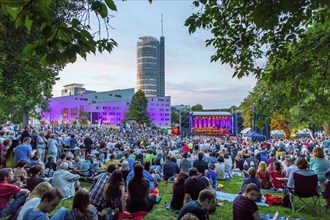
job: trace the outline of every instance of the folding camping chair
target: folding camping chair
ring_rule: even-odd
[[[317,202],[320,208],[320,191],[318,185],[318,180],[317,175],[306,176],[298,173],[294,173],[294,188],[290,190],[291,194],[290,199],[291,201],[292,211],[295,212],[295,206],[299,200],[300,201],[304,204],[297,210],[296,211],[298,212],[303,208],[306,206],[310,207],[311,209],[315,211],[319,214],[319,209],[316,208]]]

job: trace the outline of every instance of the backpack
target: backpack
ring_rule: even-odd
[[[289,191],[286,187],[284,190],[283,188],[283,199],[281,203],[282,206],[284,207],[291,208],[290,192]]]

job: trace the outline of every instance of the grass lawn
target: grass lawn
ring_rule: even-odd
[[[172,195],[172,183],[161,183],[159,186],[159,190],[162,197],[160,204],[156,204],[152,210],[144,219],[149,220],[175,220],[177,215],[173,212],[166,210],[166,205],[170,202]],[[290,216],[294,218],[303,218],[307,220],[317,220],[321,219],[328,220],[329,218],[329,213],[325,213],[325,207],[321,207],[321,213],[322,214],[318,215],[307,208],[304,209],[298,213],[292,213],[291,209],[279,206],[275,206],[267,207],[259,206],[259,212],[266,214],[273,214],[278,210],[281,216]],[[215,213],[209,215],[210,220],[226,220],[232,218],[232,203],[224,201],[226,207],[218,207]],[[242,178],[238,177],[234,177],[233,179],[221,182],[224,186],[223,191],[231,193],[237,193],[241,186]],[[72,198],[62,202],[60,205],[68,209],[71,209],[72,202]],[[89,188],[91,184],[82,183],[82,187]],[[321,204],[325,203],[325,199],[321,199]],[[282,193],[277,193],[277,195],[282,195]]]
[[[177,215],[173,212],[166,210],[166,205],[170,202],[172,195],[172,183],[161,183],[159,186],[159,191],[162,198],[160,204],[156,204],[151,211],[144,219],[149,220],[175,220]],[[329,213],[325,213],[325,207],[321,207],[321,213],[322,214],[318,215],[308,208],[304,208],[303,210],[298,213],[292,213],[291,209],[278,206],[273,206],[269,207],[259,206],[259,212],[265,214],[273,214],[278,210],[281,216],[290,216],[294,218],[303,218],[307,220],[317,220],[322,219],[326,220],[330,219]],[[232,203],[224,201],[225,207],[217,207],[216,212],[209,215],[210,220],[222,220],[232,219]],[[242,177],[235,177],[230,180],[220,182],[224,185],[223,191],[230,193],[235,193],[239,192],[241,185],[242,181]],[[73,197],[64,201],[62,201],[58,208],[60,207],[64,207],[70,211],[72,204]],[[91,185],[87,183],[81,182],[81,186],[87,189],[89,189]],[[321,204],[325,204],[325,199],[321,198]],[[9,166],[14,163],[10,160]],[[277,193],[277,195],[282,195],[282,193]]]

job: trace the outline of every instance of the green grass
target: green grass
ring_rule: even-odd
[[[157,220],[165,219],[166,220],[175,220],[177,215],[173,212],[166,210],[166,205],[170,202],[172,194],[172,187],[171,183],[161,183],[159,186],[160,195],[162,196],[162,200],[160,204],[156,204],[153,209],[144,219]],[[321,207],[321,213],[322,214],[318,215],[307,208],[304,209],[298,213],[292,213],[291,209],[278,206],[273,206],[267,207],[259,206],[259,212],[266,214],[273,214],[278,210],[281,216],[290,216],[294,218],[303,218],[309,220],[329,219],[329,214],[325,213],[325,207]],[[224,201],[225,207],[217,207],[216,212],[209,215],[210,220],[222,220],[232,219],[232,203]],[[235,193],[239,192],[242,182],[242,178],[238,177],[233,178],[233,179],[221,182],[224,186],[223,191],[230,193]],[[282,195],[282,193],[271,193],[274,195]],[[325,203],[325,199],[321,199],[321,204]]]
[[[177,216],[174,212],[165,209],[167,205],[170,201],[172,196],[172,183],[161,183],[159,186],[159,191],[162,198],[160,204],[155,204],[152,210],[144,219],[149,220],[175,220]],[[259,210],[259,213],[269,214],[273,214],[277,211],[279,211],[280,216],[290,216],[294,218],[303,218],[306,220],[329,220],[329,213],[325,213],[325,207],[320,207],[321,211],[320,215],[318,215],[308,208],[305,208],[298,213],[293,213],[290,208],[286,208],[279,206],[269,206],[271,207],[258,206]],[[224,201],[225,207],[217,207],[216,212],[209,215],[210,220],[222,220],[232,219],[232,203]],[[224,181],[219,182],[224,185],[223,192],[234,193],[238,193],[240,189],[243,179],[240,177],[235,177],[230,180]],[[71,210],[73,197],[72,198],[62,201],[58,208],[61,207],[65,207],[66,209]],[[91,185],[87,183],[81,182],[81,187],[89,189]],[[269,194],[283,196],[282,193],[271,193]],[[321,204],[324,204],[326,201],[321,197]],[[13,164],[13,160],[9,160],[9,165]],[[301,204],[298,203],[299,208]],[[57,211],[55,210],[51,215]]]

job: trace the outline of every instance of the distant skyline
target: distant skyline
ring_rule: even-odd
[[[146,36],[152,36],[157,38],[161,37],[161,13],[164,21],[163,29],[165,40],[165,95],[171,96],[171,105],[178,105],[182,104],[189,105],[201,104],[205,109],[212,108],[225,108],[234,105],[238,106],[253,88],[256,82],[255,77],[245,77],[241,79],[232,78],[234,70],[227,65],[221,65],[220,62],[210,64],[210,57],[215,53],[215,49],[211,47],[205,47],[205,40],[212,36],[205,30],[197,30],[194,34],[189,35],[188,28],[184,26],[184,22],[195,10],[192,5],[193,0],[162,0],[154,1],[150,5],[147,0],[137,0],[135,1],[115,1],[118,12],[110,12],[114,17],[109,21],[113,28],[110,32],[110,37],[116,40],[118,44],[111,54],[106,53],[87,56],[87,61],[79,57],[74,64],[69,64],[59,73],[60,79],[53,88],[53,96],[60,96],[62,87],[67,84],[76,83],[84,84],[87,90],[105,91],[117,89],[136,88],[137,72],[136,54],[139,37]]]

